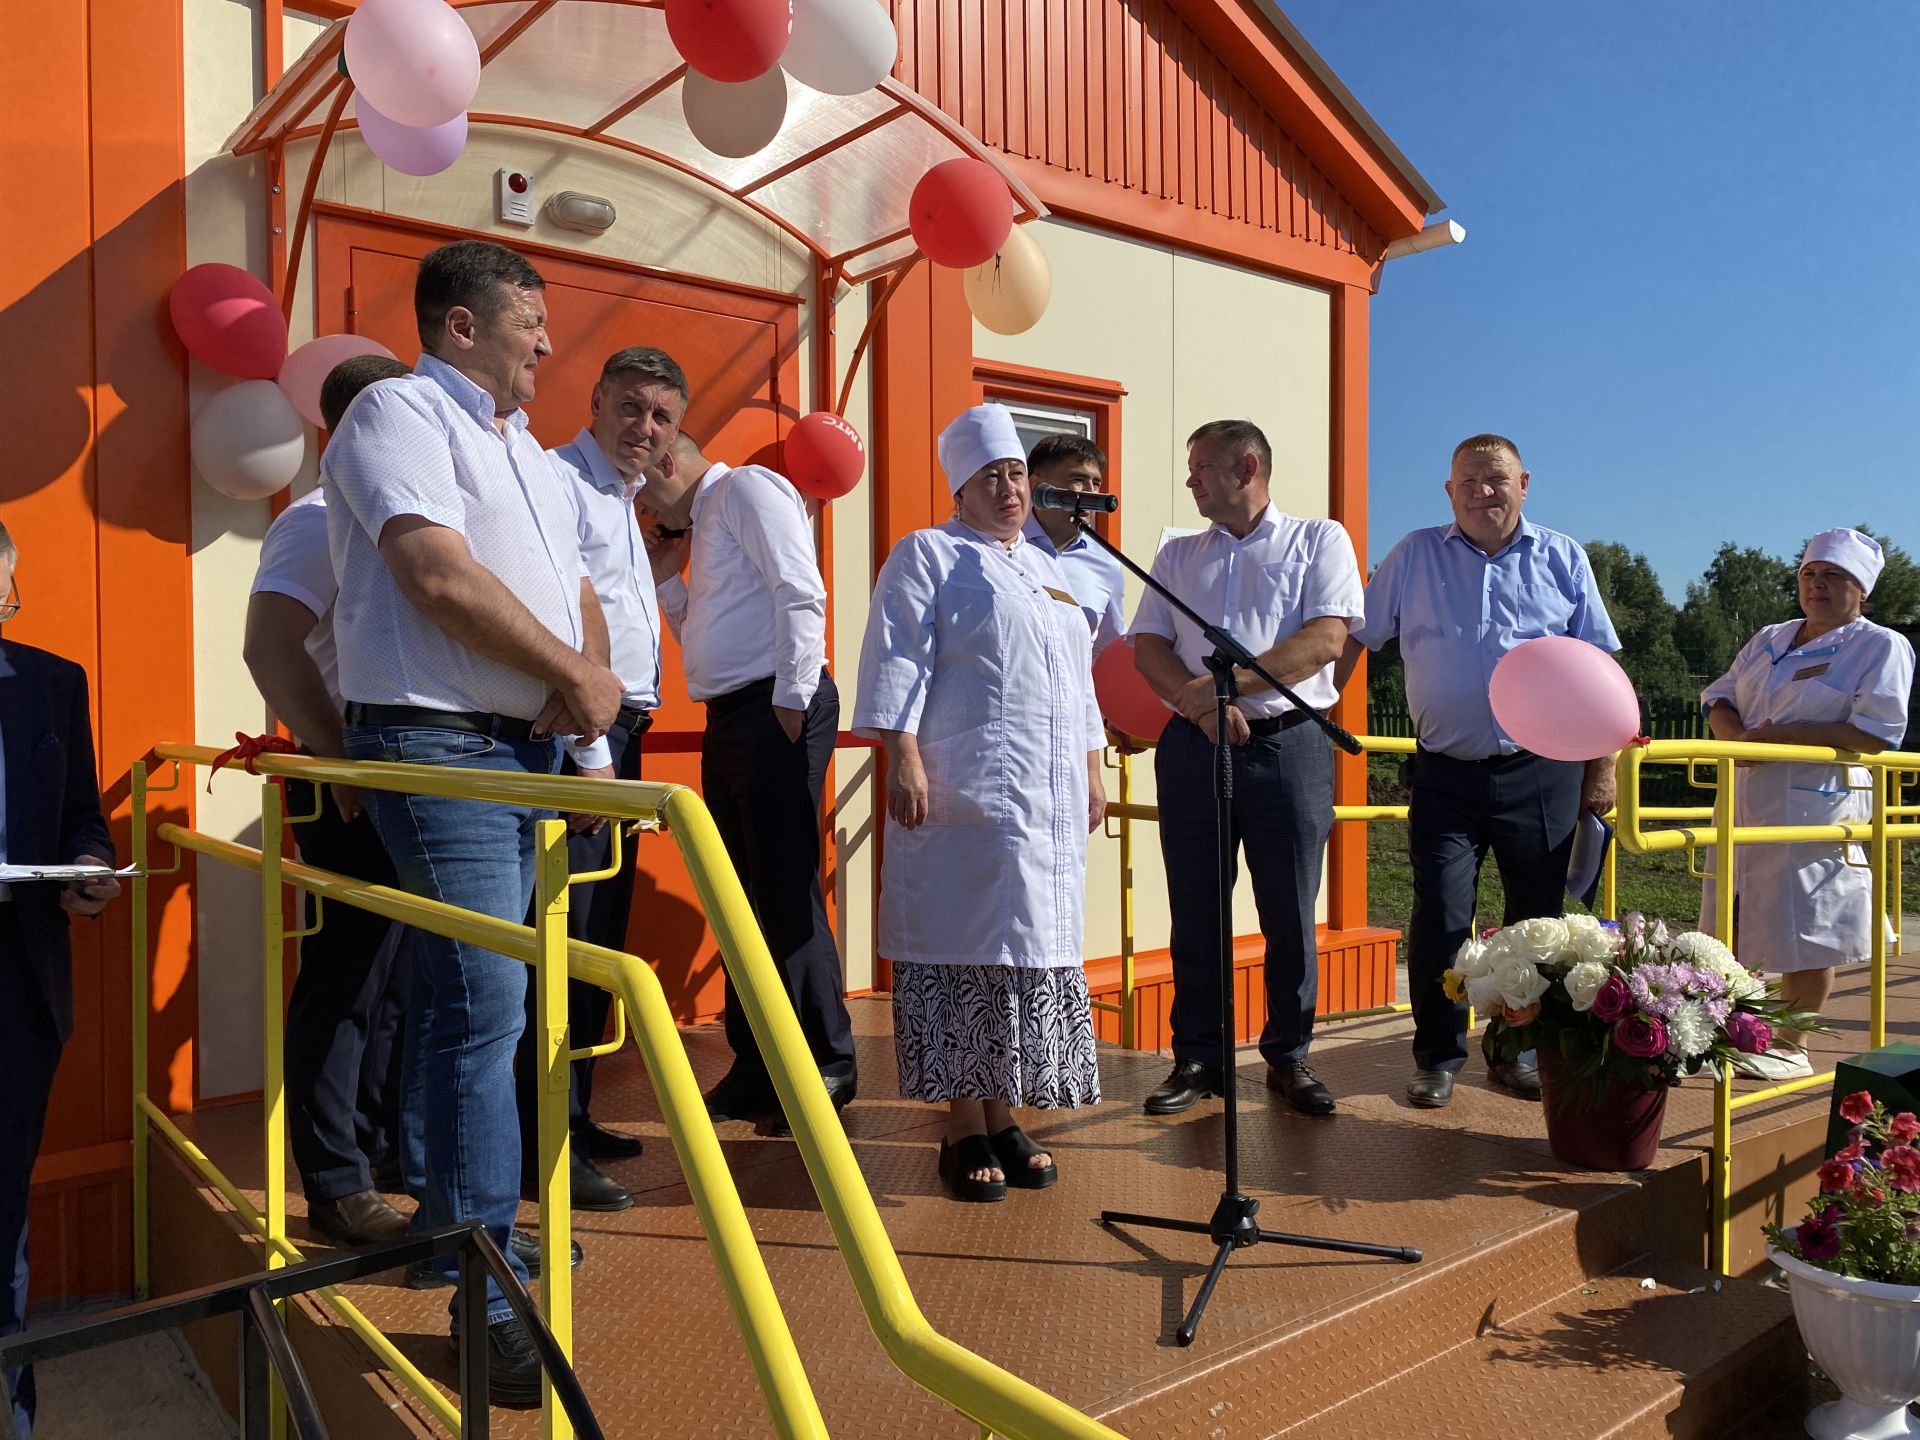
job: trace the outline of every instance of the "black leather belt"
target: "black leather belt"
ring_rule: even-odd
[[[645,733],[653,725],[653,717],[650,711],[622,705],[616,718],[615,725],[637,736]]]
[[[1520,749],[1506,753],[1497,753],[1483,757],[1471,758],[1456,757],[1421,747],[1416,750],[1418,758],[1438,760],[1449,763],[1470,766],[1488,766],[1534,758],[1533,752]]]
[[[770,704],[775,681],[772,675],[721,695],[712,697],[706,701],[709,714],[724,715],[756,702],[762,705]]]
[[[1277,716],[1248,719],[1249,732],[1254,736],[1269,737],[1308,722],[1313,718],[1309,711],[1294,709]]]
[[[410,706],[349,702],[345,708],[345,721],[351,725],[449,730],[511,740],[533,740],[533,721],[486,712],[457,712]]]

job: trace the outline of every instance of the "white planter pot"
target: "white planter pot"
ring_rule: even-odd
[[[1806,1432],[1817,1440],[1891,1440],[1895,1437],[1920,1437],[1920,1427],[1907,1408],[1920,1393],[1920,1288],[1857,1280],[1828,1272],[1769,1246],[1768,1255],[1788,1276],[1797,1325],[1810,1354],[1841,1392],[1843,1399],[1814,1408],[1805,1419]]]

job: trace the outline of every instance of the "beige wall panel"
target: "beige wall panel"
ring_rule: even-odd
[[[1235,415],[1256,419],[1275,446],[1276,500],[1296,515],[1324,516],[1329,512],[1330,300],[1324,292],[1051,219],[1034,229],[1052,268],[1053,296],[1046,315],[1022,336],[999,336],[975,323],[975,352],[980,358],[1117,381],[1128,390],[1122,403],[1121,530],[1123,549],[1138,563],[1149,566],[1162,528],[1200,526],[1185,487],[1185,436],[1205,420]],[[1117,842],[1096,834],[1089,846],[1086,952],[1094,958],[1119,952],[1119,863]],[[1145,951],[1167,945],[1166,887],[1153,825],[1136,828],[1135,901],[1136,945]],[[1235,929],[1245,935],[1258,930],[1249,883],[1242,874],[1235,896]],[[1134,762],[1135,799],[1155,803],[1151,755]],[[1140,585],[1129,576],[1127,615],[1138,605]],[[1117,777],[1108,772],[1109,797],[1117,797]]]
[[[864,747],[838,751],[834,776],[834,828],[838,862],[834,878],[846,983],[851,991],[873,987],[876,856],[874,821],[877,799],[875,754]],[[834,598],[832,636],[833,669],[841,694],[841,729],[850,728],[874,571],[873,491],[870,471],[857,488],[832,504],[832,547],[822,561]],[[868,316],[868,286],[848,288],[835,307],[836,353],[840,383],[844,383],[848,361]],[[871,384],[855,381],[845,417],[864,438],[872,434]],[[812,409],[831,408],[838,395],[813,397]],[[812,310],[809,306],[807,334],[811,335]]]

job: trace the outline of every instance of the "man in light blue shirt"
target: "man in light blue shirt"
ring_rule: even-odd
[[[1094,657],[1123,632],[1124,573],[1120,563],[1077,529],[1067,512],[1035,508],[1024,529],[1024,537],[1057,557],[1069,591],[1085,611],[1092,635],[1092,650]],[[1026,462],[1032,483],[1093,494],[1105,490],[1106,455],[1093,441],[1076,434],[1049,434],[1036,443]]]
[[[647,469],[672,445],[688,400],[688,383],[679,365],[662,350],[634,345],[608,357],[590,399],[590,422],[570,441],[548,453],[576,505],[579,548],[608,631],[610,665],[624,687],[618,717],[605,735],[589,744],[570,743],[563,773],[633,781],[641,776],[643,740],[660,700],[660,620],[650,561],[633,506]],[[595,1161],[636,1158],[643,1148],[637,1137],[597,1124],[590,1116],[594,1060],[573,1061],[570,1091],[572,1201],[576,1209],[617,1212],[633,1204],[632,1192],[599,1169]],[[638,846],[626,844],[615,876],[574,888],[567,921],[570,936],[625,952]],[[522,1144],[522,1194],[536,1197],[538,1039],[532,986],[516,1065]],[[575,1048],[597,1045],[604,1035],[612,994],[585,981],[569,980],[569,1025]],[[612,836],[605,820],[576,818],[569,839],[570,868],[575,875],[606,870],[612,858]]]
[[[1491,674],[1503,655],[1528,639],[1569,634],[1612,652],[1621,648],[1581,546],[1568,536],[1526,522],[1520,514],[1530,482],[1513,441],[1491,434],[1471,437],[1456,447],[1447,487],[1455,522],[1409,533],[1387,554],[1367,586],[1364,623],[1350,636],[1337,678],[1343,684],[1363,646],[1373,650],[1397,634],[1419,749],[1412,765],[1408,839],[1413,881],[1413,906],[1407,950],[1416,1073],[1407,1090],[1409,1101],[1426,1109],[1446,1106],[1465,1058],[1466,1007],[1446,999],[1441,975],[1473,929],[1479,871],[1491,848],[1507,895],[1503,923],[1563,913],[1567,868],[1577,821],[1583,809],[1603,814],[1614,802],[1612,757],[1581,763],[1548,760],[1519,749],[1497,725],[1489,696]],[[1522,1097],[1539,1098],[1538,1070],[1530,1053],[1508,1064],[1490,1064],[1490,1078]]]

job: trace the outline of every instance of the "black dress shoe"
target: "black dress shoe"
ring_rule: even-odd
[[[572,1141],[576,1151],[583,1150],[591,1161],[638,1158],[643,1152],[643,1143],[639,1138],[604,1127],[588,1119],[577,1123],[573,1129]]]
[[[1489,1080],[1520,1098],[1538,1101],[1541,1097],[1541,1081],[1535,1062],[1517,1060],[1509,1062],[1489,1064]]]
[[[1416,1072],[1415,1077],[1407,1084],[1406,1095],[1412,1105],[1422,1108],[1442,1108],[1448,1105],[1452,1099],[1455,1082],[1455,1072],[1423,1069]]]
[[[1333,1112],[1336,1105],[1335,1098],[1304,1061],[1291,1061],[1267,1065],[1265,1083],[1269,1089],[1283,1095],[1292,1108],[1301,1113],[1311,1115],[1325,1115]]]
[[[533,1343],[518,1318],[512,1316],[487,1326],[489,1403],[506,1408],[533,1408],[541,1402],[541,1367]],[[458,1356],[460,1340],[457,1328],[449,1336],[450,1346]]]
[[[604,1173],[576,1147],[570,1150],[570,1186],[572,1207],[577,1210],[603,1212],[624,1210],[633,1204],[632,1192]],[[522,1175],[521,1199],[537,1203],[540,1198],[537,1179],[530,1175]]]
[[[732,1120],[754,1120],[779,1111],[778,1101],[769,1083],[746,1080],[735,1071],[731,1071],[703,1097],[710,1119],[716,1122]]]
[[[433,1261],[420,1261],[408,1266],[405,1278],[407,1288],[421,1290],[453,1287],[456,1282],[454,1274],[444,1274],[435,1269]],[[510,1238],[509,1251],[521,1259],[530,1279],[537,1279],[541,1272],[539,1235],[515,1229]],[[570,1248],[570,1269],[579,1270],[583,1262],[583,1252],[579,1242],[573,1241]]]
[[[354,1246],[370,1245],[397,1239],[407,1231],[409,1221],[373,1188],[331,1200],[310,1202],[308,1210],[309,1225],[318,1233],[343,1245]]]
[[[1199,1099],[1217,1096],[1221,1089],[1221,1078],[1218,1071],[1192,1061],[1180,1061],[1175,1064],[1166,1081],[1148,1096],[1144,1104],[1145,1113],[1161,1115],[1188,1111]]]
[[[844,1075],[822,1075],[822,1082],[836,1113],[842,1111],[857,1095],[857,1073],[850,1072]],[[779,1113],[773,1121],[768,1132],[775,1138],[791,1138],[792,1133],[791,1126],[784,1113]]]

